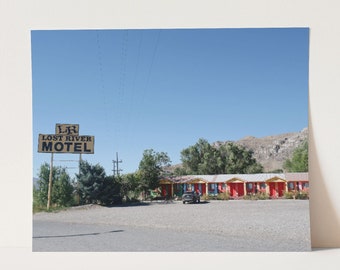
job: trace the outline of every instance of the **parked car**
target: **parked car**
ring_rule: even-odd
[[[186,191],[182,196],[182,201],[184,205],[187,202],[196,203],[200,203],[200,194],[198,192],[192,191]]]

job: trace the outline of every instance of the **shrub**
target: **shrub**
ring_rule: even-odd
[[[243,196],[243,199],[246,200],[258,200],[258,198],[257,194],[248,193],[247,195]]]
[[[219,193],[216,197],[217,200],[229,200],[230,196],[231,195],[227,192],[222,192],[224,193]]]
[[[210,196],[206,194],[203,194],[201,197],[202,200],[209,201],[210,200]]]
[[[243,199],[246,200],[266,200],[270,198],[268,194],[264,191],[260,191],[256,193],[248,193],[247,195],[243,196]]]
[[[299,192],[295,190],[289,191],[290,192],[285,192],[284,195],[285,199],[297,199],[304,200],[309,199],[309,194],[308,189],[305,189]]]
[[[300,191],[298,195],[297,194],[297,199],[305,200],[309,199],[309,190],[307,189],[303,189],[305,190]]]
[[[284,198],[287,199],[295,199],[296,198],[296,194],[294,192],[290,191],[289,192],[285,192],[284,194]]]
[[[261,200],[265,200],[269,199],[269,195],[266,193],[258,193],[257,196],[258,199]]]
[[[218,195],[210,194],[205,194],[201,196],[201,199],[204,200],[208,201],[211,200],[222,200],[222,199],[226,200],[225,196],[224,198],[225,195],[220,195],[220,197],[218,193]],[[223,194],[225,193],[221,193],[219,194]]]
[[[39,196],[38,192],[34,187],[33,192],[33,213],[44,211],[46,210],[46,205],[43,205],[39,200]]]
[[[271,197],[267,194],[265,189],[260,189],[258,193],[255,194],[257,195],[255,195],[258,200],[266,200],[270,198]]]

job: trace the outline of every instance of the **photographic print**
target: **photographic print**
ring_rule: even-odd
[[[148,252],[310,251],[309,186],[308,163],[308,94],[309,28],[200,28],[194,29],[103,29],[81,30],[31,30],[33,114],[33,251]]]

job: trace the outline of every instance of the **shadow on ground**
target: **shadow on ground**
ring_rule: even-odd
[[[124,232],[124,230],[115,230],[113,231],[104,232],[96,233],[86,233],[80,234],[64,235],[56,235],[40,236],[34,236],[33,239],[46,238],[57,238],[74,237],[86,236],[93,235],[107,234],[111,233]]]

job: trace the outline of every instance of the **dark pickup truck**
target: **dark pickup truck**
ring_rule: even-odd
[[[196,203],[200,203],[200,194],[194,191],[189,191],[185,192],[182,196],[182,201],[184,205],[187,202]]]

